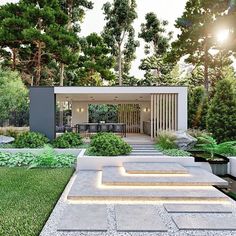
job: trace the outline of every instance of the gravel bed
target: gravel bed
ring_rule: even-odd
[[[72,184],[74,176],[73,176],[59,200],[54,209],[51,215],[45,225],[40,235],[41,236],[158,236],[219,236],[236,236],[236,231],[226,231],[194,230],[182,230],[180,231],[170,217],[181,215],[181,213],[167,213],[164,207],[161,203],[156,204],[152,204],[156,209],[157,213],[162,219],[165,224],[168,228],[168,232],[116,232],[116,221],[115,217],[114,204],[107,204],[108,222],[108,232],[93,232],[89,231],[69,232],[61,232],[57,231],[57,226],[62,216],[63,212],[67,205],[66,197],[69,189]],[[206,222],[209,217],[219,217],[225,220],[229,217],[236,216],[236,202],[230,199],[232,203],[232,214],[204,213],[192,213],[194,214],[186,213],[190,216],[197,216],[201,215],[206,217]],[[143,201],[142,204],[146,204]]]

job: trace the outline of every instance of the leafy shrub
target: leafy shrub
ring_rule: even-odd
[[[40,133],[34,132],[25,132],[21,134],[17,136],[17,137],[14,144],[16,148],[38,148],[42,147],[49,142],[49,139],[47,137]]]
[[[216,88],[215,94],[211,102],[207,118],[207,125],[208,129],[213,135],[217,140],[218,142],[222,142],[236,140],[236,97],[232,82],[230,79],[225,79],[218,82]]]
[[[0,166],[13,167],[20,167],[29,166],[29,168],[42,167],[53,168],[68,167],[72,167],[75,162],[76,158],[74,155],[68,154],[56,154],[54,150],[51,147],[47,146],[43,152],[37,155],[38,154],[26,153],[16,153],[0,152]]]
[[[222,142],[224,143],[217,144],[217,141],[212,137],[207,135],[203,135],[205,136],[199,137],[199,139],[201,143],[199,144],[197,144],[197,148],[203,151],[209,152],[210,153],[212,158],[213,158],[214,154],[220,154],[228,156],[231,156],[236,155],[236,141]]]
[[[82,139],[80,135],[81,134],[69,132],[67,133],[65,133],[58,137],[53,141],[53,147],[58,148],[75,148],[82,144]]]
[[[125,155],[130,153],[132,149],[130,145],[126,143],[123,139],[116,135],[112,133],[100,133],[95,135],[94,135],[92,139],[91,140],[90,147],[88,151],[89,155],[104,156],[112,156]]]
[[[165,131],[161,132],[157,135],[156,142],[160,148],[161,147],[163,149],[173,149],[177,148],[177,146],[175,142],[176,141],[176,137],[175,134],[174,134],[170,132]]]

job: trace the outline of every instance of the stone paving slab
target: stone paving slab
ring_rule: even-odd
[[[207,203],[209,204],[164,204],[165,209],[170,213],[232,213],[232,210],[231,210],[229,205],[221,204],[211,204]]]
[[[177,163],[157,163],[159,162],[147,163],[148,162],[138,163],[126,162],[122,164],[126,172],[130,174],[187,174],[188,172],[188,170],[184,167],[181,165]]]
[[[128,174],[124,175],[121,167],[103,167],[102,178],[102,183],[106,185],[115,186],[115,185],[120,186],[210,186],[214,185],[227,186],[228,182],[209,172],[201,168],[197,167],[186,167],[190,174],[182,175],[176,175],[172,174],[168,175],[156,175],[158,176],[152,175],[138,175]]]
[[[139,187],[133,188],[111,187],[107,188],[101,185],[101,171],[79,171],[76,176],[68,195],[67,198],[71,200],[145,200],[149,201],[158,200],[163,200],[190,201],[194,200],[203,201],[207,200],[208,201],[228,201],[228,197],[224,194],[215,188],[210,186],[201,188],[199,187],[196,188],[190,187],[168,186],[168,188],[164,187],[147,188]]]
[[[231,216],[227,217],[211,217],[195,216],[191,216],[184,215],[180,216],[173,216],[172,218],[175,223],[180,230],[236,230],[236,217]]]
[[[161,218],[157,213],[154,207],[149,205],[115,205],[115,210],[117,226],[117,231],[139,231],[143,232],[160,231],[167,231],[167,228],[164,223],[163,223]]]
[[[58,226],[58,231],[106,231],[108,227],[107,220],[107,212],[106,205],[102,204],[103,205],[95,204],[80,204],[78,205],[74,204],[72,205],[68,205],[65,210],[61,219]]]

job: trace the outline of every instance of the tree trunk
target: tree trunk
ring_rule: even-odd
[[[64,63],[60,63],[60,86],[64,86],[64,78],[65,64]]]
[[[204,57],[204,85],[206,92],[206,93],[208,97],[209,87],[209,81],[208,66],[208,49],[209,51],[208,44],[208,40],[206,37],[205,41],[204,48],[205,59]]]
[[[59,126],[63,126],[63,115],[64,117],[63,113],[64,107],[64,102],[62,101],[60,102],[59,113]],[[65,65],[66,64],[60,63],[60,86],[63,86],[64,84],[64,73]]]
[[[18,49],[14,48],[12,50],[12,63],[13,61],[12,66],[12,70],[15,70],[16,68],[16,56],[17,50]]]
[[[68,22],[67,29],[70,30],[72,29],[72,24],[73,10],[73,0],[69,0],[68,3]]]
[[[121,44],[119,44],[119,49],[118,54],[119,52],[118,59],[118,63],[119,77],[119,86],[122,86],[122,61],[121,48]]]
[[[38,86],[39,86],[41,75],[41,64],[42,50],[42,46],[43,46],[41,41],[38,41],[37,44],[38,50],[37,54],[36,67],[36,78],[35,85]],[[42,21],[43,21],[40,17],[38,20],[38,30],[41,31],[42,29]]]
[[[37,55],[36,70],[36,78],[35,85],[38,86],[39,86],[40,79],[41,75],[41,64],[42,48],[42,43],[40,42],[38,42],[38,50]]]

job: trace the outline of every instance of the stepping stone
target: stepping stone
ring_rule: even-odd
[[[175,223],[180,230],[236,230],[236,217],[231,216],[229,217],[209,217],[195,216],[193,217],[184,215],[182,216],[173,216],[172,218]]]
[[[116,205],[115,208],[117,227],[117,231],[139,231],[143,232],[144,231],[148,232],[155,231],[167,231],[167,228],[160,217],[157,213],[154,207],[149,205]]]
[[[127,173],[132,174],[187,174],[188,172],[188,170],[181,165],[177,163],[137,163],[127,162],[122,164]]]
[[[210,186],[214,185],[227,186],[228,182],[199,167],[186,167],[190,174],[183,174],[175,175],[177,174],[161,175],[163,174],[157,175],[138,175],[129,174],[125,173],[121,167],[104,167],[102,175],[102,182],[104,185],[117,186]]]
[[[228,206],[221,204],[211,204],[207,203],[209,204],[164,204],[165,209],[170,213],[232,213],[232,211]]]
[[[106,205],[95,204],[91,205],[87,204],[81,204],[77,205],[68,205],[64,212],[60,222],[58,226],[58,231],[106,231],[108,227],[107,220],[107,212]]]
[[[101,171],[79,171],[68,194],[67,198],[71,200],[104,200],[136,200],[141,201],[146,200],[148,201],[159,200],[190,201],[194,200],[199,201],[228,201],[228,197],[224,194],[215,188],[210,186],[206,187],[183,187],[175,186],[162,187],[157,186],[153,188],[141,187],[134,187],[136,188],[128,187],[106,187],[101,184]]]

